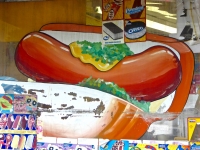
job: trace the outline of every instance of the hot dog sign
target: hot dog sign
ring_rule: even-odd
[[[162,120],[162,115],[169,114],[173,114],[167,119],[174,119],[183,109],[187,100],[193,75],[194,63],[193,53],[188,46],[183,43],[172,38],[151,34],[147,34],[147,41],[139,43],[131,43],[115,44],[102,46],[100,41],[102,37],[101,32],[101,27],[72,24],[47,24],[42,27],[40,31],[30,33],[23,37],[16,48],[15,59],[17,68],[26,76],[36,81],[37,83],[17,83],[27,90],[32,89],[43,90],[42,95],[38,96],[39,112],[38,118],[43,128],[41,138],[46,137],[54,137],[75,138],[79,137],[115,139],[139,139],[147,130],[150,124],[158,120]],[[152,117],[145,117],[147,114],[156,113],[159,108],[155,103],[165,104],[167,106],[161,112],[159,116],[149,115]],[[48,95],[49,89],[54,95]],[[35,94],[41,93],[36,90]],[[47,84],[41,83],[37,82],[45,82]]]

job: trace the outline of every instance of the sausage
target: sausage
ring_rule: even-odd
[[[72,56],[70,50],[69,46],[64,44],[49,36],[44,33],[38,32],[32,32],[27,35],[20,41],[16,50],[15,59],[17,68],[24,74],[29,77],[37,81],[42,82],[56,82],[72,84],[77,84],[82,81],[82,80],[91,76],[94,78],[100,78],[110,82],[114,82],[120,87],[124,88],[131,96],[141,100],[152,101],[165,97],[173,92],[178,86],[181,80],[181,65],[179,60],[175,54],[168,48],[163,46],[153,46],[141,53],[126,57],[122,60],[114,67],[110,70],[106,72],[102,72],[98,70],[92,65],[83,63],[78,59]]]

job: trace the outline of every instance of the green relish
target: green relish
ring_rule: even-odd
[[[77,85],[79,86],[86,87],[99,90],[113,95],[123,99],[127,101],[141,109],[145,112],[149,112],[150,102],[140,101],[136,100],[135,98],[131,98],[127,92],[122,88],[121,88],[116,84],[112,82],[106,82],[102,79],[95,79],[91,77],[85,79]]]
[[[99,60],[104,64],[108,63],[111,64],[115,61],[117,60],[118,61],[122,60],[124,57],[128,56],[133,55],[133,53],[130,49],[125,43],[119,44],[111,44],[102,46],[102,43],[100,42],[89,42],[85,40],[83,41],[77,41],[77,44],[80,45],[80,46],[82,50],[82,54],[87,54],[92,55],[90,56],[96,60],[94,61],[99,61]]]

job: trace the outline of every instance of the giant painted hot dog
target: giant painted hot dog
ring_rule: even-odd
[[[159,99],[165,97],[171,93],[176,89],[179,84],[181,80],[181,65],[177,57],[169,48],[162,46],[155,46],[148,49],[141,53],[126,57],[118,63],[111,69],[107,71],[100,71],[92,65],[81,62],[80,60],[72,56],[69,46],[62,43],[53,38],[52,37],[40,32],[34,32],[25,36],[20,42],[17,48],[16,55],[16,63],[19,70],[29,77],[41,82],[63,82],[71,84],[77,84],[82,81],[82,80],[91,76],[94,78],[100,78],[110,82],[114,82],[119,86],[125,89],[131,96],[147,101],[151,101]]]
[[[117,113],[113,116],[111,121],[106,126],[96,137],[100,138],[113,139],[137,139],[141,137],[147,130],[150,124],[157,120],[161,120],[163,118],[155,117],[157,118],[152,117],[150,120],[146,120],[144,117],[137,113],[138,111],[136,110],[134,105],[130,105],[130,103],[124,102],[122,106],[121,104],[122,101],[115,100],[109,107],[117,107]],[[167,112],[172,113],[172,117],[167,119],[172,119],[176,117],[183,109],[187,100],[190,88],[190,86],[193,74],[194,64],[194,59],[193,54],[189,47],[185,43],[180,42],[175,39],[147,33],[147,40],[162,43],[169,46],[177,51],[180,55],[180,60],[182,71],[180,84],[178,86],[172,103],[170,107]],[[17,66],[21,72],[30,77],[39,81],[52,82],[56,80],[45,75],[53,72],[52,68],[56,66],[49,67],[52,69],[47,68],[45,74],[41,74],[41,71],[35,73],[32,67],[36,68],[39,66],[40,69],[43,69],[37,61],[39,55],[34,54],[36,58],[34,58],[30,55],[34,50],[35,46],[31,48],[25,39],[29,39],[30,36],[27,36],[21,40],[18,46],[16,53],[16,57],[15,61]],[[74,24],[49,24],[44,26],[40,29],[45,30],[77,32],[100,33],[102,31],[101,27],[80,25]],[[53,39],[53,43],[47,39],[46,41],[50,44],[53,51],[55,50],[53,44],[57,43],[57,41]],[[84,64],[96,71],[98,70],[95,67],[89,64]],[[77,63],[83,63],[79,59],[71,58]],[[127,114],[123,111],[132,112],[136,112],[128,115],[132,115],[127,118]],[[60,60],[59,56],[51,61],[55,62]],[[66,48],[62,47],[63,50],[67,50],[67,53],[69,53],[68,49],[69,47]],[[71,80],[75,78],[79,78],[78,74],[77,76],[71,78]],[[26,48],[30,49],[31,53],[29,51],[25,51]],[[62,75],[62,66],[59,71]],[[53,122],[51,124],[49,123],[46,125],[53,126]],[[43,55],[48,56],[43,50]],[[43,49],[46,45],[41,46]],[[38,40],[31,42],[32,44]],[[74,62],[69,62],[72,64]],[[60,133],[64,131],[58,132]],[[25,40],[26,42],[22,41]],[[33,62],[36,61],[36,63]],[[32,66],[29,65],[32,64]]]

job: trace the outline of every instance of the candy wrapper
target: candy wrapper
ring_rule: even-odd
[[[102,19],[105,21],[112,20],[116,20],[123,19],[123,0],[103,0],[103,10],[102,14],[103,12]]]
[[[125,19],[137,19],[146,18],[146,1],[144,0],[124,0],[124,13]]]

